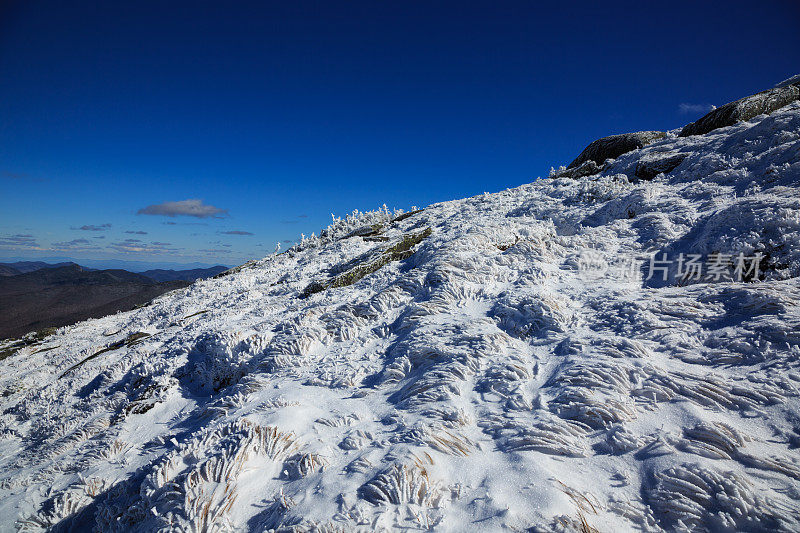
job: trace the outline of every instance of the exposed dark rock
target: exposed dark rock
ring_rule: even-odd
[[[557,172],[549,177],[554,179],[563,178],[569,178],[574,179],[597,174],[602,171],[602,167],[598,165],[595,161],[589,160],[577,167],[564,170]]]
[[[136,332],[127,336],[126,338],[110,344],[91,355],[83,359],[66,370],[59,376],[59,379],[63,377],[83,364],[91,360],[104,353],[118,349],[124,346],[128,346],[129,347],[139,343],[145,338],[149,337],[151,334],[144,332]]]
[[[241,271],[252,267],[257,264],[257,260],[251,260],[241,265],[231,268],[213,276],[213,279],[218,279]]]
[[[748,120],[758,115],[770,113],[795,101],[800,97],[800,89],[797,85],[789,84],[784,86],[771,89],[731,102],[713,110],[698,120],[685,126],[680,133],[681,137],[704,134],[719,128],[733,125],[740,122]]]
[[[655,141],[665,137],[665,132],[655,131],[644,131],[610,136],[596,140],[588,145],[572,163],[567,167],[569,169],[580,166],[587,161],[593,161],[601,166],[607,159],[614,159],[628,152],[638,149]]]
[[[301,298],[306,298],[312,295],[330,288],[349,286],[366,276],[378,270],[390,262],[406,259],[414,253],[413,247],[432,235],[432,231],[430,227],[419,233],[406,235],[397,243],[381,252],[377,259],[371,262],[362,263],[327,281],[314,281],[305,288],[301,294]]]
[[[418,209],[417,210],[413,210],[399,215],[393,219],[392,218],[392,223],[401,221],[406,219],[416,214],[421,212],[422,210]]]
[[[368,225],[360,227],[352,231],[343,238],[348,238],[356,236],[365,237],[369,237],[378,235],[384,230],[384,226],[381,222],[376,224]]]
[[[680,153],[665,156],[654,159],[646,159],[640,160],[637,164],[635,172],[636,177],[643,180],[650,180],[662,173],[666,174],[678,166],[687,156],[687,154]]]

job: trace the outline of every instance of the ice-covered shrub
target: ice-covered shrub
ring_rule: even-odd
[[[247,363],[251,355],[247,350],[247,346],[240,334],[225,332],[214,332],[201,335],[188,355],[188,362],[181,377],[189,383],[195,391],[206,394],[221,390],[237,382],[247,371]]]
[[[751,485],[736,473],[715,471],[696,464],[687,463],[682,465],[668,468],[655,474],[655,484],[648,492],[649,503],[663,526],[672,530],[687,531],[792,531],[799,525],[797,517],[787,509],[781,509],[757,494]]]
[[[439,483],[431,479],[425,466],[421,461],[405,463],[395,463],[380,473],[373,479],[359,489],[360,496],[371,503],[378,505],[392,504],[396,505],[409,503],[427,507],[438,507],[442,501],[442,491]]]
[[[491,311],[491,315],[496,320],[499,327],[510,335],[521,338],[544,336],[551,332],[562,333],[576,323],[577,319],[569,302],[565,299],[547,290],[534,287],[529,289],[515,291],[500,295]]]

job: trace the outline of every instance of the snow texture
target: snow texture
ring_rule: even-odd
[[[419,211],[355,213],[288,250],[162,296],[149,306],[64,328],[0,361],[0,530],[109,531],[375,531],[388,529],[579,531],[797,531],[800,527],[800,170],[800,102],[702,136],[678,137],[677,132],[617,158],[591,177],[541,179],[514,189],[433,205]],[[679,282],[615,277],[589,278],[577,267],[588,250],[600,263],[658,254],[763,253],[762,279]],[[634,180],[637,166],[664,159],[676,164],[648,181]]]

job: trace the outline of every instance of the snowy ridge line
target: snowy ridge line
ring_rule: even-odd
[[[593,175],[538,180],[518,188],[435,205],[407,214],[382,209],[334,220],[329,228],[287,250],[165,295],[147,307],[65,327],[0,362],[0,531],[376,531],[393,529],[579,531],[797,531],[800,527],[800,156],[800,102],[774,112],[699,136],[678,137],[676,132],[607,163]],[[585,280],[577,261],[587,249],[610,264],[616,257],[660,253],[763,253],[763,272],[759,280],[673,283],[631,279]],[[680,163],[648,180],[634,179],[639,163],[677,155]],[[403,242],[401,257],[379,260]],[[327,285],[301,297],[314,281]]]

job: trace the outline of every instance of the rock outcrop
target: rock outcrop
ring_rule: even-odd
[[[665,137],[665,132],[657,131],[643,131],[609,136],[594,141],[588,145],[572,163],[566,168],[570,169],[577,167],[588,161],[593,161],[601,166],[607,159],[614,159],[624,154],[642,147]]]
[[[636,178],[644,180],[650,180],[662,173],[666,174],[676,168],[687,156],[688,154],[680,153],[668,155],[654,159],[642,159],[637,163],[635,173]]]
[[[591,160],[583,162],[580,166],[554,172],[550,177],[555,179],[562,178],[567,178],[576,179],[582,177],[589,176],[597,174],[603,170],[603,167]]]
[[[681,137],[704,134],[719,128],[733,125],[739,122],[745,121],[762,114],[768,114],[797,100],[800,96],[800,88],[792,83],[755,94],[727,104],[713,110],[698,120],[685,126],[680,133]]]

